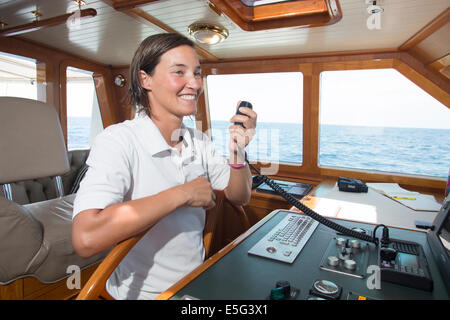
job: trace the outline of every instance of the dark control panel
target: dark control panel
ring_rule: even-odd
[[[385,247],[379,247],[379,265],[381,272],[381,280],[427,291],[432,291],[433,287],[433,281],[429,269],[428,263],[422,247],[420,244],[413,242],[401,240],[390,239],[390,243]]]
[[[395,228],[390,228],[389,241],[379,245],[342,234],[320,224],[316,229],[295,260],[291,264],[247,253],[253,246],[288,215],[293,212],[285,210],[277,210],[268,221],[257,229],[249,236],[245,238],[176,294],[175,299],[188,295],[203,300],[290,300],[428,300],[436,299],[447,300],[450,296],[427,242],[427,233]],[[375,225],[339,220],[339,223],[358,232],[374,233]],[[212,284],[221,290],[211,290]]]

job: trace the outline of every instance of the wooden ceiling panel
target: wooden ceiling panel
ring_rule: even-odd
[[[219,15],[209,8],[206,0],[158,0],[136,7],[177,32],[189,36],[187,29],[190,24],[196,22],[208,22],[222,25],[229,30],[230,36],[223,42],[214,46],[201,46],[218,58],[238,58],[256,56],[262,56],[357,50],[390,49],[399,47],[445,10],[448,6],[448,0],[378,0],[384,10],[380,18],[380,29],[370,30],[367,26],[368,12],[364,0],[340,0],[343,16],[340,21],[332,25],[313,28],[305,28],[293,27],[249,32],[243,30],[227,16]],[[25,34],[21,37],[76,54],[102,63],[114,65],[128,65],[136,48],[143,39],[152,34],[162,32],[160,28],[149,23],[143,24],[124,13],[116,10],[112,7],[113,0],[85,0],[86,4],[83,8],[93,8],[97,10],[97,16],[84,22],[79,29],[71,30],[65,25],[58,26]],[[37,5],[45,17],[60,15],[75,10],[77,5],[71,0],[15,0],[0,2],[0,20],[7,20],[8,27],[31,22],[33,18],[29,11]],[[431,37],[416,48],[433,57],[446,50],[440,47],[444,41],[437,33],[438,40]]]

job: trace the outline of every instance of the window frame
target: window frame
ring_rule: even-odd
[[[274,72],[276,71],[268,72],[253,72],[249,73],[241,72],[234,73],[220,74],[221,75],[244,75],[249,76],[247,75],[266,74],[274,74],[287,73],[299,75],[301,76],[301,80],[298,87],[300,87],[300,84],[303,84],[304,76],[302,72],[297,70],[293,71],[291,70],[287,72]],[[300,159],[297,159],[295,164],[294,162],[290,163],[295,166],[301,166],[303,159],[302,153],[300,153]],[[208,84],[207,77],[210,76],[220,75],[218,74],[211,74],[204,77],[205,88]],[[303,92],[299,103],[302,104],[297,107],[303,108]],[[211,128],[210,124],[211,118],[210,112],[208,111],[208,120],[209,118],[208,128]],[[262,163],[266,164],[265,167],[269,163],[267,159],[260,159]],[[283,164],[280,154],[280,159],[278,159],[279,163],[274,167],[277,167],[281,164]],[[294,124],[303,125],[303,118]],[[256,159],[251,158],[252,154],[249,154],[249,158],[253,163]],[[247,151],[251,150],[252,146],[248,146]],[[252,143],[256,143],[256,139],[253,139]],[[257,120],[260,121],[260,115]],[[208,104],[210,99],[207,99]],[[254,101],[248,100],[252,103]],[[209,111],[209,103],[208,105],[208,109]],[[196,128],[200,130],[202,128]],[[253,145],[254,148],[257,145]],[[257,108],[255,111],[258,112]],[[209,131],[212,133],[213,130]],[[282,150],[277,150],[280,152]],[[226,121],[229,119],[225,119]],[[302,120],[302,122],[299,121]],[[303,136],[302,140],[303,142]],[[283,162],[286,163],[288,162]],[[272,171],[274,170],[269,170]]]
[[[210,5],[213,10],[217,12],[223,12],[242,29],[248,31],[254,31],[297,26],[314,27],[334,24],[342,19],[342,11],[339,0],[295,0],[257,6],[247,6],[239,0],[210,0]]]
[[[68,147],[68,142],[67,137],[68,133],[67,124],[67,68],[71,67],[88,71],[93,73],[93,78],[99,106],[102,122],[104,128],[112,124],[117,123],[117,118],[115,112],[112,107],[113,105],[114,93],[112,92],[112,77],[111,72],[107,72],[102,68],[81,61],[71,60],[63,60],[60,66],[60,121],[66,145]],[[106,85],[107,80],[111,85]]]
[[[42,102],[47,103],[47,100],[51,100],[52,96],[51,86],[46,84],[50,83],[51,75],[53,71],[51,63],[44,61],[33,56],[29,55],[25,52],[18,52],[6,50],[0,50],[3,53],[34,60],[36,65],[36,80],[37,100]]]
[[[197,109],[196,122],[198,125],[197,129],[200,129],[207,133],[211,133],[210,116],[207,94],[208,94],[206,77],[209,75],[223,75],[240,74],[263,73],[299,72],[303,73],[303,121],[302,158],[302,164],[289,164],[279,163],[277,176],[291,177],[298,174],[300,172],[305,172],[304,165],[305,167],[305,143],[306,139],[305,134],[309,134],[310,130],[310,124],[305,122],[305,116],[309,118],[308,111],[304,111],[310,108],[305,108],[305,104],[308,100],[307,88],[309,88],[311,79],[311,64],[293,64],[289,63],[280,65],[275,62],[275,64],[268,63],[270,64],[255,65],[249,64],[232,66],[233,64],[222,67],[217,66],[211,67],[208,65],[202,64],[202,70],[204,82],[204,98],[200,97],[198,101]],[[258,168],[270,167],[272,165],[265,163],[263,167],[259,163],[255,163]]]
[[[397,72],[400,77],[404,77],[402,79],[407,81],[410,80],[406,77],[395,68],[373,68],[369,69],[361,68],[356,69],[338,70],[325,70],[320,72],[321,80],[321,85],[323,80],[322,77],[324,72],[331,72],[335,71],[339,72],[346,71],[359,71],[382,70],[392,70],[392,72]],[[319,154],[319,168],[339,169],[343,169],[358,170],[358,169],[349,167],[348,165],[337,166],[329,164],[320,164],[320,151]],[[361,171],[373,171],[383,173],[395,174],[401,172],[394,172],[373,168],[365,168],[361,167]],[[365,127],[366,125],[359,122],[352,121],[352,124],[348,123],[344,124],[332,124],[339,126],[350,126]],[[387,128],[391,127],[395,128],[404,129],[414,130],[416,127],[403,127],[401,126],[397,127],[393,125],[389,124],[385,124],[379,128]],[[420,176],[432,178],[437,177],[423,174],[404,173],[407,175],[416,176]],[[325,111],[322,107],[322,101],[320,101],[320,115],[323,115]],[[371,87],[367,84],[363,85],[368,88],[374,89],[375,82],[371,84]],[[362,100],[356,100],[358,103],[358,108],[361,109],[360,105],[364,104]],[[417,84],[415,88],[419,90],[423,89],[419,86]],[[378,125],[372,127],[369,123],[368,127],[374,128],[378,128]],[[422,108],[421,109],[422,112],[426,112],[426,109]],[[320,147],[320,138],[321,138],[319,133],[319,149]],[[415,84],[413,81],[410,86],[414,86]],[[319,116],[319,129],[321,125]],[[364,151],[360,150],[362,155],[364,155]],[[398,163],[402,166],[405,165],[400,162]],[[427,93],[429,97],[433,97],[431,95]],[[351,155],[346,155],[350,158],[351,158]],[[380,88],[382,87],[382,83],[378,83],[381,85]],[[385,136],[383,137],[387,138],[390,136]],[[448,175],[445,173],[445,177]],[[399,93],[402,94],[401,90]],[[390,158],[393,160],[395,158]],[[445,108],[445,105],[442,106]],[[422,128],[426,129],[427,127]]]
[[[406,63],[399,59],[393,58],[385,58],[355,61],[320,62],[316,65],[318,86],[320,87],[320,74],[324,71],[358,70],[377,69],[394,69],[421,88],[426,92],[448,107],[448,94],[438,86],[434,85],[431,80],[427,78],[422,74],[413,69]],[[434,189],[440,189],[445,184],[446,180],[442,178],[409,174],[405,174],[386,172],[378,172],[366,170],[360,170],[353,168],[341,168],[321,166],[318,165],[319,148],[319,116],[320,92],[318,92],[317,101],[314,105],[317,109],[317,128],[315,128],[317,136],[317,148],[315,151],[317,155],[317,159],[316,163],[317,171],[320,176],[329,176],[333,177],[348,176],[366,181],[372,181],[393,182],[406,185],[417,186],[425,186]]]
[[[342,176],[356,178],[364,181],[383,182],[391,182],[427,190],[439,190],[445,188],[446,180],[441,178],[406,174],[398,174],[386,172],[373,172],[365,170],[323,167],[318,165],[319,149],[320,75],[322,71],[381,69],[391,68],[396,70],[439,101],[450,108],[449,103],[449,94],[446,89],[448,85],[407,53],[397,52],[366,52],[343,53],[286,56],[268,58],[264,57],[241,59],[233,59],[217,62],[201,61],[204,77],[211,74],[232,74],[282,72],[299,71],[303,73],[303,161],[301,165],[280,164],[276,177],[301,181],[320,182],[328,178],[334,178]],[[205,98],[200,97],[198,105],[198,112],[196,121],[201,121],[201,128],[206,131],[210,128],[209,107],[207,103],[207,84],[205,81]],[[256,167],[261,168],[257,162]]]

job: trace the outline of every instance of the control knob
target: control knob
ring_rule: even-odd
[[[339,265],[339,259],[335,256],[329,256],[327,259],[328,266],[329,265],[335,267]]]
[[[361,246],[361,244],[359,240],[354,239],[350,241],[350,246],[353,248],[358,248],[358,250]]]
[[[347,243],[347,239],[343,238],[337,238],[336,240],[336,244],[337,246],[341,246],[341,247],[346,245]]]
[[[348,270],[355,270],[356,268],[356,262],[354,260],[348,259],[344,261],[344,267]]]

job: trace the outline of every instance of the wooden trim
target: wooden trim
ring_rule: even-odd
[[[108,254],[85,284],[79,293],[76,299],[79,300],[99,300],[103,291],[106,291],[105,286],[107,280],[115,269],[126,255],[147,232],[150,229],[148,229],[135,236],[124,240],[116,245]]]
[[[113,67],[111,71],[111,75],[112,77],[111,81],[119,74],[125,77],[126,85],[121,87],[114,85],[112,87],[112,91],[114,91],[115,101],[118,109],[116,113],[118,117],[116,122],[121,122],[126,120],[130,120],[134,118],[136,109],[132,104],[130,104],[128,93],[130,77],[129,71],[129,67],[128,66],[124,67]]]
[[[319,112],[320,90],[320,73],[317,72],[317,65],[311,63],[309,72],[304,72],[303,93],[304,104],[303,105],[303,141],[308,141],[308,143],[303,143],[302,164],[302,170],[308,171],[311,174],[317,174],[317,167],[319,148],[319,143],[318,139],[319,131]]]
[[[319,74],[324,71],[330,71],[351,70],[374,69],[385,69],[394,67],[394,58],[384,58],[382,59],[370,60],[348,61],[341,61],[318,63],[317,66],[317,71]]]
[[[70,299],[77,295],[80,289],[69,289],[67,286],[67,277],[54,283],[42,283],[34,277],[28,276],[14,281],[6,285],[0,285],[0,300],[57,300]],[[81,287],[85,284],[100,263],[96,263],[86,268],[81,271]]]
[[[329,177],[350,176],[353,178],[359,179],[366,182],[389,182],[411,187],[421,187],[430,191],[444,189],[445,187],[445,180],[439,178],[415,176],[414,175],[402,174],[383,173],[367,170],[361,170],[345,168],[327,167],[319,167],[320,175],[324,177]]]
[[[50,18],[44,20],[34,21],[30,23],[22,25],[9,28],[8,29],[0,30],[0,36],[14,36],[51,27],[66,23],[69,17],[73,15],[73,13],[68,13],[66,14]],[[90,8],[86,9],[82,9],[80,12],[80,18],[93,17],[97,16],[97,10]]]
[[[443,56],[438,58],[431,62],[427,64],[427,67],[436,72],[438,72],[450,79],[450,74],[444,72],[446,67],[447,69],[450,65],[450,53],[448,53]]]
[[[110,71],[106,73],[94,73],[93,78],[97,95],[103,126],[105,128],[113,124],[118,123],[118,115],[117,117],[118,108],[116,102],[115,95],[112,87],[113,79]]]
[[[291,1],[288,3],[278,3],[266,5],[251,7],[246,6],[239,0],[222,0],[222,2],[229,6],[242,20],[248,22],[269,20],[276,19],[283,19],[292,17],[296,17],[304,15],[321,14],[327,13],[328,9],[325,1],[304,0],[302,1]]]
[[[160,0],[112,0],[112,6],[115,10],[122,11],[135,8],[135,7],[148,4],[149,3],[158,1]]]
[[[197,112],[195,116],[196,125],[196,129],[197,129],[207,134],[211,139],[210,132],[207,130],[211,127],[210,122],[210,115],[207,94],[207,84],[206,77],[204,77],[203,80],[204,85],[204,89],[202,93],[199,97],[197,101]]]
[[[394,68],[420,87],[429,94],[449,108],[450,108],[450,81],[442,75],[432,71],[411,55],[405,52],[400,54],[399,59],[394,61]]]
[[[341,59],[346,60],[350,59],[351,55],[356,57],[364,55],[368,57],[376,55],[384,55],[389,54],[391,55],[400,52],[397,48],[387,48],[383,49],[356,50],[348,51],[338,51],[326,52],[314,53],[292,54],[284,55],[262,56],[243,57],[222,59],[219,61],[222,63],[249,62],[249,61],[266,63],[265,62],[274,60],[277,61],[282,61],[289,60],[307,63],[318,62],[324,62],[319,60],[328,58],[333,61]],[[215,65],[215,62],[210,62],[206,61],[203,63],[207,66],[208,65]]]
[[[159,20],[140,9],[136,8],[132,8],[130,9],[122,10],[122,12],[139,22],[154,27],[156,26],[164,31],[171,33],[178,33],[177,31]],[[202,57],[208,60],[213,61],[218,61],[219,59],[208,51],[197,44],[195,44],[196,52]]]
[[[447,54],[435,60],[427,65],[428,68],[444,76],[448,79],[450,80],[450,54]]]
[[[253,57],[245,59],[222,59],[216,62],[208,61],[201,61],[202,68],[205,70],[211,70],[212,74],[242,73],[259,72],[284,72],[284,70],[290,71],[295,70],[294,65],[301,65],[309,63],[352,63],[356,69],[359,63],[365,67],[368,62],[372,64],[374,69],[380,61],[388,59],[399,59],[403,53],[396,50],[392,51],[375,51],[340,52],[335,54],[327,54],[319,55],[313,54],[281,56],[264,59],[264,58]],[[270,71],[277,68],[281,71]]]
[[[443,12],[431,21],[424,27],[415,34],[401,45],[398,49],[404,51],[408,50],[414,47],[449,22],[450,22],[450,7]]]
[[[263,30],[296,26],[313,27],[328,25],[334,24],[342,19],[342,11],[338,0],[304,0],[292,1],[288,3],[278,3],[266,5],[258,7],[248,7],[244,5],[238,0],[209,0],[232,20],[242,29],[248,31],[252,31]]]

